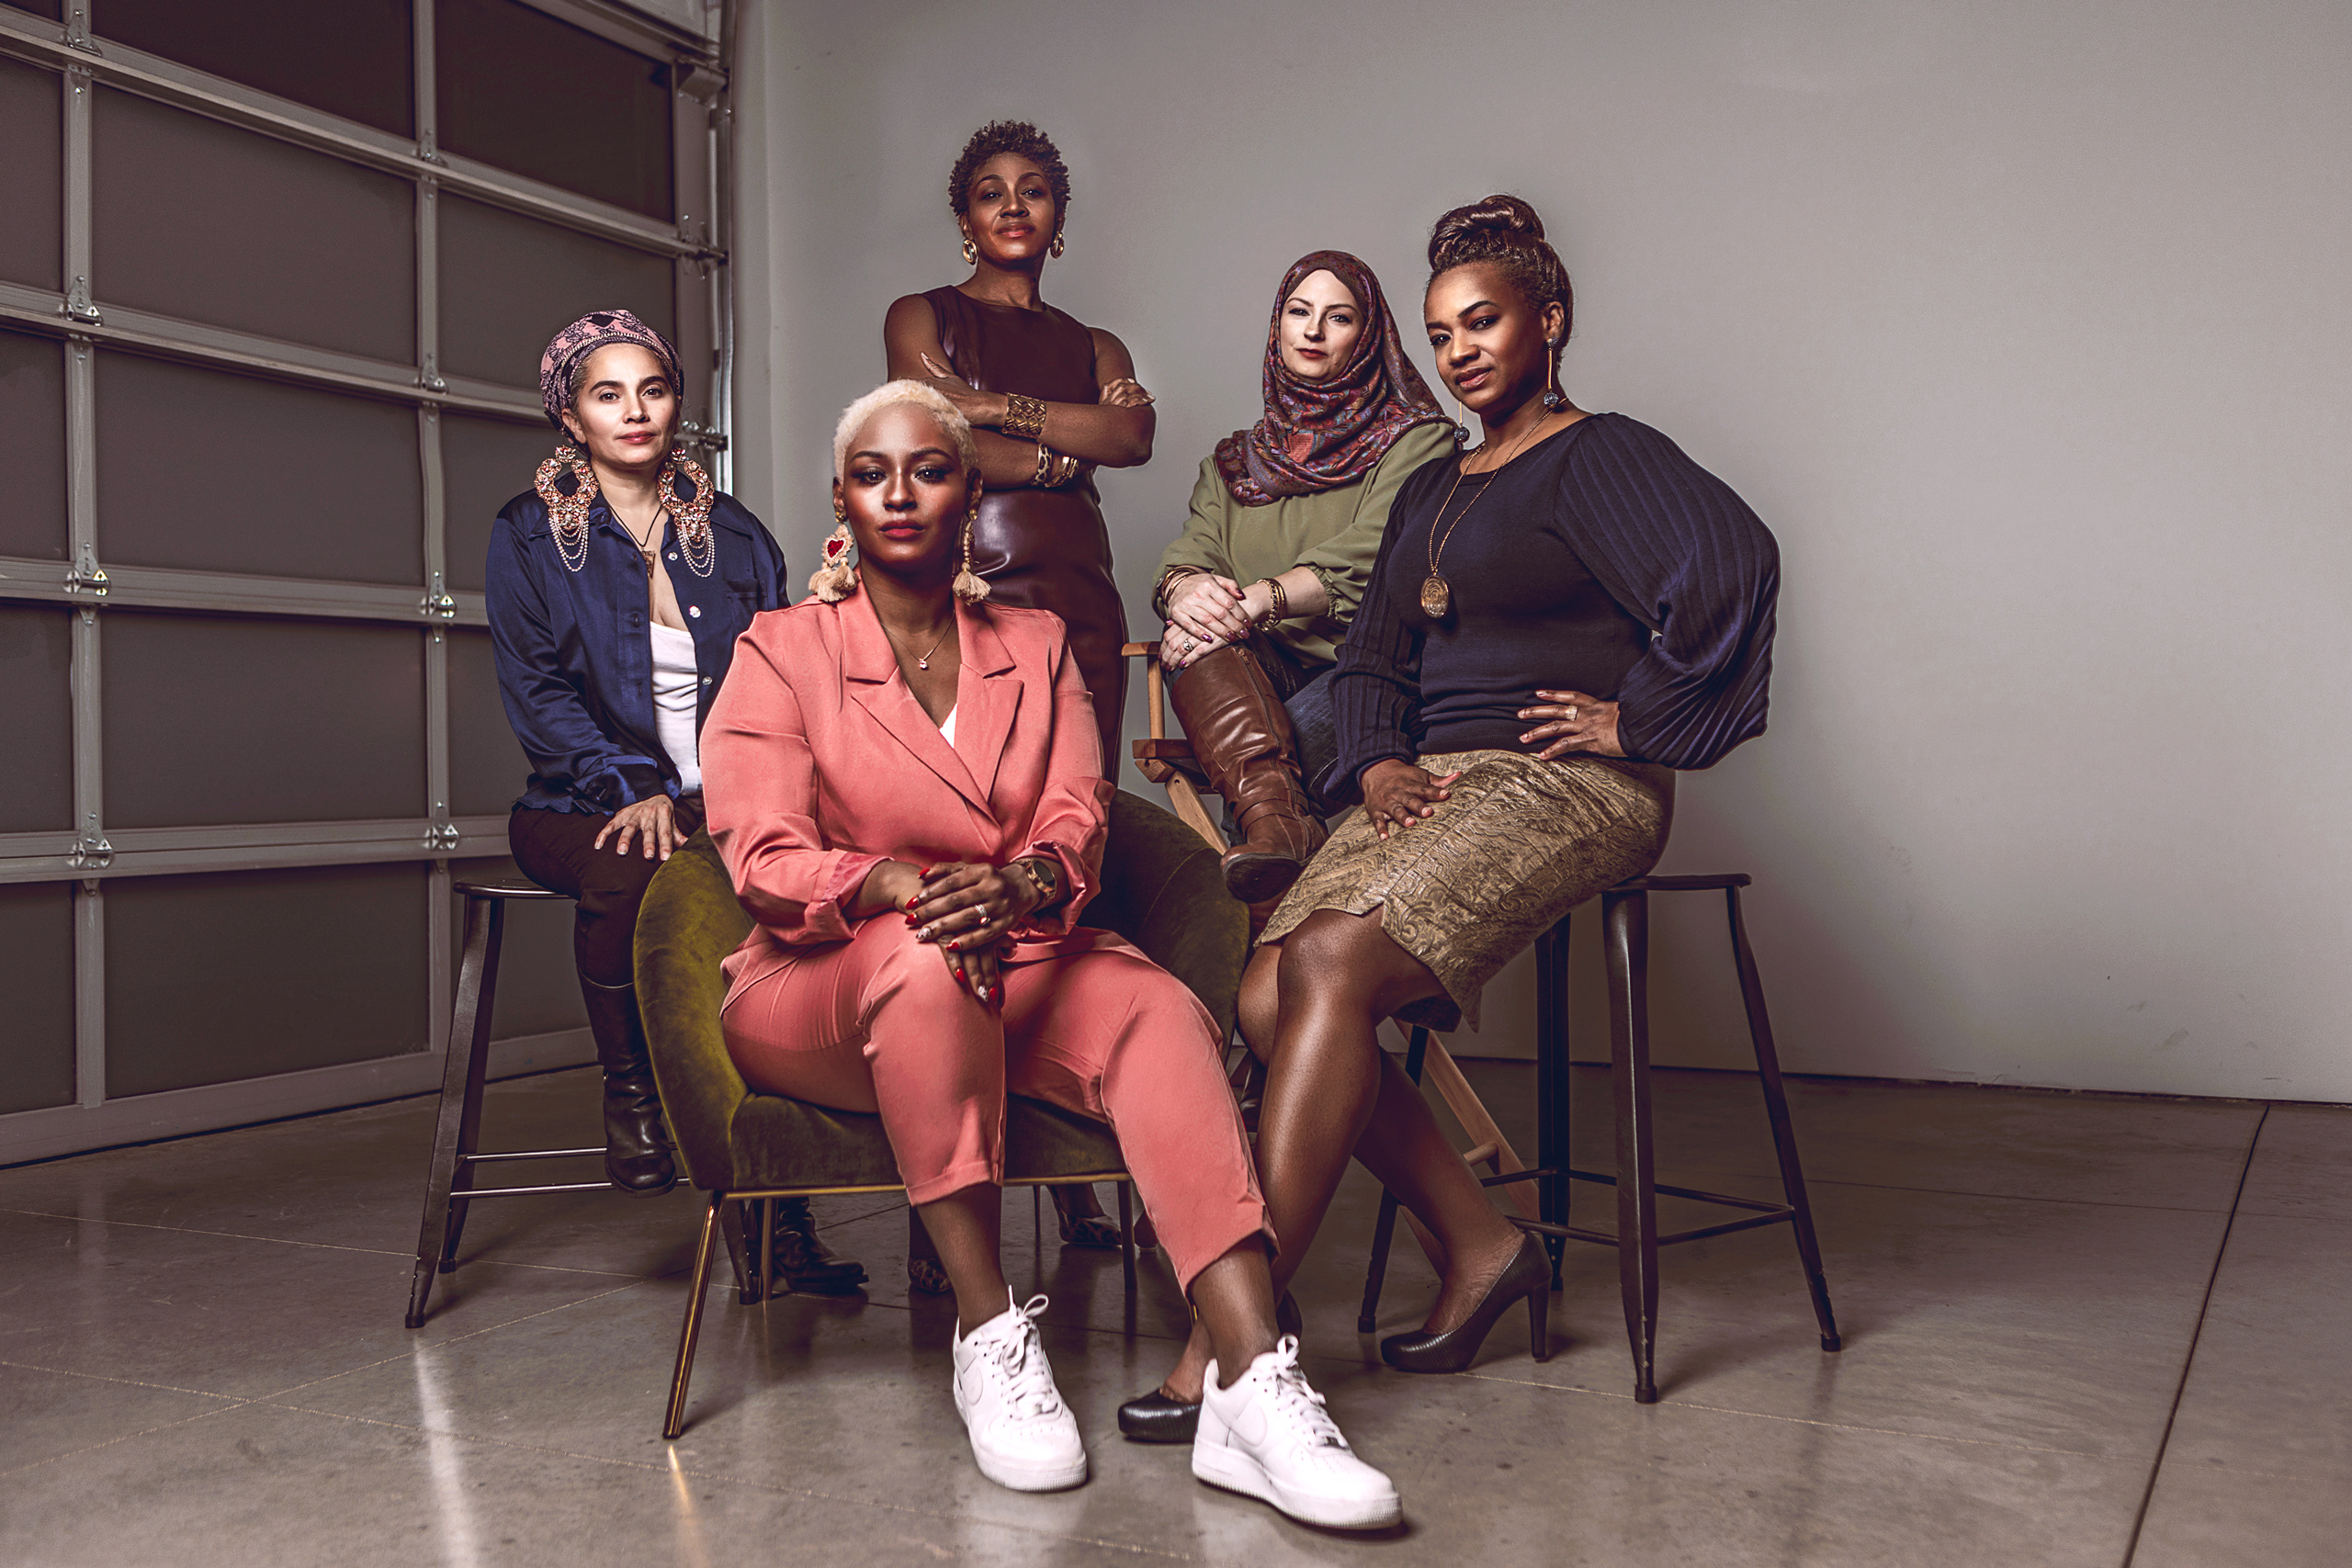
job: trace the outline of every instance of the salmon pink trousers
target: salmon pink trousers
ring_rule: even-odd
[[[1187,987],[1115,936],[1004,964],[1001,1008],[978,1000],[952,973],[939,947],[918,942],[903,919],[886,913],[860,922],[849,941],[818,947],[734,988],[722,1014],[727,1044],[746,1082],[757,1089],[848,1111],[880,1114],[911,1202],[923,1205],[971,1186],[1002,1181],[1006,1094],[1022,1094],[1109,1124],[1182,1286],[1211,1262],[1254,1235],[1274,1240],[1210,1016]],[[744,955],[728,960],[730,982]]]

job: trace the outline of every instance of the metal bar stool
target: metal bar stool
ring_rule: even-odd
[[[1657,1399],[1654,1368],[1658,1299],[1657,1248],[1784,1222],[1792,1226],[1825,1351],[1841,1349],[1758,973],[1745,929],[1738,890],[1752,884],[1747,874],[1631,878],[1600,895],[1610,1003],[1616,1154],[1613,1175],[1574,1169],[1568,1164],[1569,1085],[1566,993],[1569,915],[1538,940],[1538,1164],[1532,1170],[1500,1170],[1481,1179],[1488,1187],[1534,1180],[1540,1192],[1541,1218],[1515,1218],[1521,1228],[1545,1236],[1556,1288],[1566,1240],[1611,1245],[1618,1249],[1621,1292],[1635,1374],[1634,1399],[1646,1404]],[[1657,1183],[1655,1168],[1647,1010],[1647,895],[1716,889],[1725,894],[1732,946],[1765,1105],[1778,1157],[1784,1201],[1777,1203]],[[1749,1212],[1745,1217],[1659,1235],[1655,1200],[1658,1193]],[[1358,1328],[1372,1332],[1398,1207],[1394,1196],[1384,1191]],[[1571,1179],[1615,1187],[1618,1225],[1608,1233],[1568,1224]],[[1419,1083],[1430,1042],[1427,1030],[1416,1028],[1410,1038],[1406,1071]],[[1492,1149],[1484,1144],[1470,1156],[1493,1162]]]
[[[477,1153],[481,1102],[493,1016],[506,900],[560,900],[570,897],[535,886],[459,882],[452,889],[466,898],[464,943],[458,984],[406,1325],[413,1330],[423,1325],[435,1275],[452,1271],[469,1202],[479,1199],[582,1191],[616,1190],[607,1180],[491,1188],[474,1187],[474,1167],[493,1163],[603,1156],[603,1147]]]

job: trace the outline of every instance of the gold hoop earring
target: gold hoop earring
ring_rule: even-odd
[[[1063,234],[1058,229],[1049,246],[1049,255],[1055,258],[1059,258],[1064,254],[1066,243]]]
[[[987,600],[990,593],[990,585],[973,571],[971,562],[973,532],[979,508],[976,505],[968,513],[963,532],[961,565],[952,585],[952,592],[957,599],[968,604],[977,604]]]
[[[858,586],[858,573],[849,558],[853,537],[844,519],[838,525],[823,544],[822,564],[808,579],[809,591],[821,602],[832,604],[844,598]],[[837,504],[837,516],[842,515]]]
[[[976,265],[978,259],[977,245],[967,231],[963,237],[961,248],[964,260],[967,265]]]

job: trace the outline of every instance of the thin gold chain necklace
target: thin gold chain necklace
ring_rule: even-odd
[[[931,649],[918,658],[917,662],[918,671],[928,671],[930,658],[936,654],[947,637],[956,628],[956,622],[952,613],[947,626]],[[899,646],[897,637],[885,626],[886,637],[896,649]]]
[[[1432,520],[1429,554],[1429,570],[1419,592],[1419,603],[1424,615],[1433,621],[1444,619],[1451,608],[1451,587],[1438,569],[1443,549],[1467,513],[1475,507],[1491,485],[1483,486],[1447,526],[1442,537],[1436,533],[1436,524],[1454,497],[1465,474],[1467,457],[1477,454],[1474,451],[1457,466],[1456,477]],[[1549,412],[1536,421],[1482,478],[1491,480],[1528,445],[1533,434],[1549,419]]]

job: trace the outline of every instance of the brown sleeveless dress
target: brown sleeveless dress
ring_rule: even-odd
[[[1119,649],[1127,638],[1124,605],[1113,576],[1112,550],[1091,473],[1061,490],[989,488],[973,532],[973,569],[989,583],[993,602],[1050,610],[1066,623],[1074,657],[1092,695],[1102,732],[1106,776],[1117,777],[1127,670]],[[1016,393],[1052,402],[1094,404],[1101,392],[1093,373],[1093,344],[1089,329],[1050,305],[1037,311],[976,302],[951,285],[925,292],[952,371],[978,389]]]

